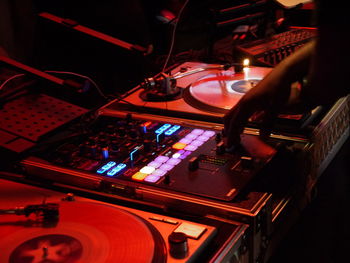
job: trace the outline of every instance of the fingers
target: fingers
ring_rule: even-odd
[[[251,107],[249,101],[241,100],[238,104],[227,113],[224,117],[224,130],[226,138],[226,147],[229,148],[239,145],[240,141],[240,136],[243,130],[247,123],[250,116],[256,111],[255,108]]]
[[[247,125],[249,118],[255,114],[262,120],[259,124],[260,134],[261,138],[266,138],[270,136],[276,120],[281,109],[285,103],[286,99],[281,96],[277,99],[267,99],[268,96],[245,96],[240,100],[238,104],[227,113],[224,117],[224,123],[226,139],[226,147],[231,148],[240,144],[240,136],[244,129]],[[263,114],[260,112],[263,108]]]

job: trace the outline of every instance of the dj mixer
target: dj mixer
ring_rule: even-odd
[[[92,181],[99,181],[100,187],[127,188],[126,192],[141,185],[153,188],[227,201],[232,200],[257,174],[261,173],[276,154],[276,150],[271,146],[260,141],[254,136],[245,136],[242,143],[246,145],[245,150],[239,149],[234,152],[227,152],[223,143],[221,131],[205,127],[198,127],[161,120],[144,120],[135,118],[130,113],[123,117],[114,117],[102,116],[96,119],[91,126],[81,131],[77,131],[67,139],[62,139],[42,151],[36,152],[21,163],[34,174],[49,174],[56,173],[54,180],[59,180],[64,176],[89,176]]]
[[[253,63],[261,66],[265,66],[274,67],[281,61],[285,58],[290,55],[305,44],[317,36],[317,30],[314,28],[309,28],[297,27],[281,33],[276,34],[270,37],[253,41],[239,45],[236,47],[239,52],[243,54],[241,55],[252,59]]]

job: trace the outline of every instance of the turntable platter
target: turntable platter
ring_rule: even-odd
[[[124,210],[101,204],[86,202],[60,202],[60,216],[58,224],[54,227],[45,228],[35,224],[25,217],[13,215],[3,215],[0,219],[0,231],[1,237],[0,246],[1,250],[0,257],[0,262],[21,263],[58,263],[105,262],[166,262],[166,256],[165,244],[156,228],[152,229],[147,221],[136,215]]]
[[[188,102],[195,106],[199,107],[203,110],[206,110],[218,112],[225,112],[237,104],[241,97],[259,82],[272,68],[256,67],[251,68],[245,68],[243,73],[236,73],[231,70],[223,71],[216,73],[210,74],[200,78],[191,84],[186,94],[190,97]]]

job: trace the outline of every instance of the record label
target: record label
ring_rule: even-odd
[[[209,74],[199,79],[191,84],[188,92],[195,104],[200,105],[201,109],[206,110],[206,105],[209,110],[213,110],[217,112],[224,112],[230,109],[237,104],[244,94],[257,85],[260,80],[272,69],[270,68],[254,67],[252,68],[244,68],[243,73],[236,73],[231,70],[221,71],[217,73]]]

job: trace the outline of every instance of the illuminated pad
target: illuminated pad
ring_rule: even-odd
[[[151,175],[154,175],[160,177],[164,176],[167,172],[168,171],[158,169],[154,171]]]
[[[155,158],[154,162],[155,160],[155,162],[164,163],[169,160],[169,157],[165,156],[157,156],[159,157]]]
[[[195,129],[190,133],[192,134],[199,135],[203,134],[204,130],[200,129]]]
[[[149,175],[143,180],[146,182],[153,183],[155,183],[162,177],[154,175]]]
[[[146,166],[141,169],[140,170],[141,173],[150,174],[155,171],[155,167],[150,166]]]
[[[171,153],[170,157],[162,155],[158,156],[132,176],[133,180],[149,182],[150,183],[154,183],[158,181],[167,173],[171,170],[190,154],[196,150],[208,140],[215,135],[214,131],[205,130],[201,129],[194,129],[189,133],[172,145],[172,150],[178,150],[174,153]],[[164,124],[154,132],[158,135],[163,133],[166,135],[171,135],[180,130],[181,126],[177,125]]]
[[[167,163],[167,164],[174,165],[174,166],[180,163],[182,161],[180,159],[176,158],[172,158],[168,160]]]
[[[111,168],[116,165],[116,163],[112,161],[109,162],[101,167],[97,170],[97,173],[102,174]]]
[[[184,143],[178,142],[176,143],[171,147],[178,150],[184,149],[187,145]]]
[[[165,132],[165,135],[170,136],[174,134],[175,132],[181,128],[181,126],[177,125],[175,125],[173,126]]]
[[[126,164],[120,163],[122,164],[119,164],[108,171],[107,174],[109,176],[113,176],[120,172],[121,171],[125,168],[126,168]]]
[[[138,172],[136,173],[132,176],[133,181],[134,180],[139,181],[143,181],[148,174],[142,173],[143,172]]]
[[[194,145],[186,145],[188,146],[184,147],[184,150],[188,151],[192,151],[192,152],[196,150],[198,147]]]
[[[200,129],[184,129],[181,125],[161,124],[153,122],[146,122],[141,125],[140,132],[148,133],[153,132],[155,135],[157,147],[168,147],[159,154],[154,154],[153,159],[145,158],[144,159],[147,163],[142,161],[142,166],[138,167],[138,158],[142,157],[144,146],[139,143],[130,142],[130,146],[129,150],[128,159],[122,163],[118,163],[112,160],[105,163],[97,168],[96,173],[102,175],[113,177],[128,177],[135,181],[141,181],[149,183],[157,183],[176,166],[180,164],[184,159],[195,151],[213,136],[215,135],[215,131]],[[164,135],[171,142],[167,145],[165,140],[164,145],[160,144],[164,139]],[[113,160],[113,152],[109,156],[105,156]],[[187,234],[194,237],[195,235]]]
[[[171,127],[171,124],[165,124],[163,125],[154,132],[157,134],[161,134],[169,128]]]

